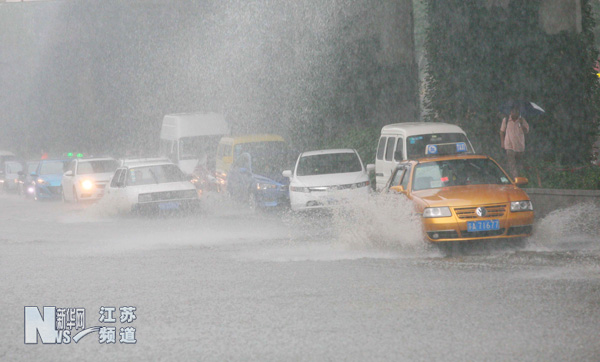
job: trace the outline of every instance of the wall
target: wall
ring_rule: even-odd
[[[552,189],[524,188],[524,190],[530,197],[533,203],[536,219],[539,219],[545,216],[554,210],[561,209],[578,204],[591,202],[597,204],[600,208],[600,190],[574,190]]]

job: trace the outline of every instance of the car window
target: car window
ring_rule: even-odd
[[[379,160],[383,160],[385,147],[387,139],[387,137],[381,137],[379,143],[377,151],[377,159]]]
[[[329,154],[324,154],[305,156],[301,157],[298,163],[296,175],[300,176],[317,175],[343,173],[358,172],[362,171],[362,165],[356,153],[331,153]]]
[[[411,165],[407,165],[406,164],[405,171],[403,174],[402,180],[400,184],[400,185],[404,187],[405,190],[407,190],[410,177]]]
[[[404,171],[403,169],[397,169],[394,174],[390,183],[390,186],[396,186],[400,184],[400,182],[402,175]]]
[[[158,165],[138,167],[131,168],[126,172],[127,176],[127,185],[131,186],[166,183],[173,182],[180,182],[186,180],[184,175],[180,169],[175,165],[169,164],[167,165]]]
[[[73,171],[71,172],[75,173],[75,168],[76,162],[77,161],[73,160],[68,164],[67,171]]]
[[[403,138],[401,137],[400,136],[397,140],[397,142],[394,154],[394,160],[397,161],[401,161],[404,159],[403,154]],[[396,155],[397,153],[399,153],[397,158]]]
[[[66,164],[62,161],[47,161],[40,164],[40,170],[39,174],[41,175],[62,174],[64,173],[65,165]]]
[[[115,174],[112,179],[111,182],[110,186],[114,188],[115,187],[117,187],[117,183],[122,174],[122,172],[125,170],[121,169],[118,169],[115,173]]]
[[[392,161],[393,157],[394,147],[395,141],[395,137],[389,137],[387,141],[385,156],[385,160],[388,161]]]
[[[21,164],[17,162],[10,162],[6,164],[7,166],[7,173],[11,174],[15,174],[23,170],[23,168]]]
[[[488,159],[459,159],[455,160],[451,160],[423,163],[416,166],[414,174],[413,191],[428,189],[446,187],[471,185],[486,184],[510,184],[510,180],[502,170],[492,161]]]
[[[30,162],[27,164],[28,170],[28,174],[35,173],[38,167],[39,162]]]
[[[104,173],[109,173],[113,172],[118,166],[118,162],[115,160],[96,160],[94,161],[84,161],[79,163],[77,173],[81,175],[85,174]]]

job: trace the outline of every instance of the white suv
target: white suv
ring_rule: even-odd
[[[106,186],[114,173],[118,166],[118,161],[111,158],[77,158],[70,161],[67,167],[67,171],[63,174],[62,181],[62,197],[65,202],[77,202],[90,200],[96,200],[103,197]]]

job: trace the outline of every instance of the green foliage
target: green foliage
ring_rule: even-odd
[[[576,165],[566,168],[558,163],[554,162],[530,162],[529,166],[525,167],[522,174],[529,179],[529,184],[525,187],[532,188],[571,189],[596,190],[600,190],[600,167],[590,164],[580,165]]]
[[[381,127],[359,127],[350,129],[346,132],[342,132],[339,136],[328,139],[323,139],[319,148],[329,149],[342,148],[349,148],[356,149],[365,165],[370,163],[374,163],[377,144],[380,135]]]
[[[586,163],[589,159],[592,144],[599,125],[600,103],[599,82],[592,69],[598,54],[594,46],[594,21],[589,0],[582,0],[582,33],[562,31],[554,35],[546,34],[538,22],[539,16],[540,0],[512,0],[507,8],[496,6],[487,7],[488,2],[472,0],[424,0],[427,4],[428,27],[425,45],[428,57],[426,106],[430,111],[429,118],[458,124],[466,130],[477,150],[496,157],[501,155],[499,132],[502,116],[499,111],[502,104],[512,99],[525,99],[541,105],[546,111],[546,115],[528,120],[532,129],[526,139],[528,152],[532,158],[568,165]]]

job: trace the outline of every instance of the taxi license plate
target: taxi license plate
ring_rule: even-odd
[[[178,209],[180,204],[177,202],[168,202],[164,203],[159,203],[158,205],[159,209],[164,210]]]
[[[495,230],[499,230],[499,220],[495,219],[493,220],[473,221],[467,222],[467,231],[470,232],[486,231]]]

